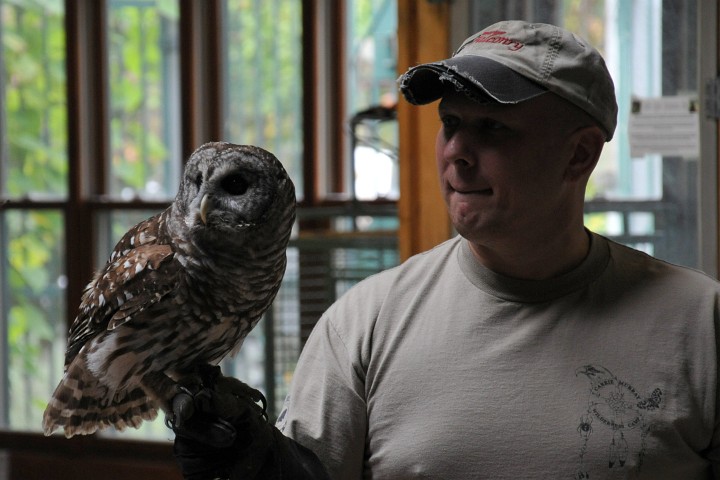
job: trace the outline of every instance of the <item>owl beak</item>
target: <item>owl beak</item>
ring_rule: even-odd
[[[207,215],[209,211],[211,202],[208,194],[205,194],[201,200],[200,207],[200,216],[201,220],[204,225],[207,223]]]

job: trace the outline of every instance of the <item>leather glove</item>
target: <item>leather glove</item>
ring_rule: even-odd
[[[173,398],[173,414],[168,423],[175,433],[174,455],[186,480],[224,479],[253,479],[257,477],[269,459],[273,443],[273,427],[269,424],[265,410],[265,400],[261,393],[235,378],[221,376],[219,367],[202,367],[200,374],[201,380],[200,387],[186,388]]]

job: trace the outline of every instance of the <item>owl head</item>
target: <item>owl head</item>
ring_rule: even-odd
[[[294,185],[282,165],[274,155],[258,147],[220,142],[202,144],[190,157],[185,167],[183,178],[176,198],[171,207],[173,211],[168,226],[173,235],[197,243],[227,247],[244,244],[251,238],[266,235],[275,238],[289,232],[294,218],[295,200]]]

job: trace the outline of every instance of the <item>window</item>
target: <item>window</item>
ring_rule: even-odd
[[[396,5],[394,0],[349,0],[345,2],[323,2],[244,0],[35,0],[19,1],[0,0],[3,71],[0,101],[0,337],[0,430],[39,432],[43,409],[63,370],[66,330],[77,312],[80,296],[93,271],[105,262],[116,241],[129,227],[167,207],[177,190],[183,159],[202,142],[215,139],[261,145],[277,155],[293,177],[300,202],[297,227],[291,243],[285,280],[274,305],[246,341],[238,357],[223,364],[223,370],[265,391],[272,413],[279,411],[304,338],[331,301],[363,277],[397,263],[397,126],[394,119]],[[168,439],[168,431],[160,419],[137,432],[104,431],[103,436],[124,439]],[[337,39],[338,55],[321,61],[309,52],[320,50]],[[336,86],[328,92],[315,78]],[[372,184],[361,181],[375,173]],[[319,148],[327,142],[334,150]]]
[[[398,134],[394,108],[397,102],[397,52],[396,39],[397,7],[394,0],[353,0],[348,3],[346,66],[343,71],[347,72],[346,108],[350,116],[347,129],[350,142],[349,155],[351,163],[346,169],[353,173],[347,177],[353,180],[347,187],[350,196],[362,200],[390,199],[395,200],[399,197],[398,160],[397,152]]]
[[[98,195],[124,201],[139,200],[169,201],[177,190],[181,167],[177,159],[181,157],[180,128],[179,118],[180,110],[179,41],[179,7],[177,1],[147,0],[141,1],[119,0],[107,0],[106,34],[108,82],[106,93],[108,100],[109,146],[110,152],[106,169],[105,187]],[[117,225],[124,229],[126,225]]]

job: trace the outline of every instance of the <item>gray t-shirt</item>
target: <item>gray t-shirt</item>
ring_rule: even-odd
[[[593,234],[590,253],[578,268],[551,281],[524,281],[500,276],[477,264],[465,240],[458,237],[356,285],[323,315],[302,352],[288,399],[277,424],[285,434],[315,451],[334,479],[478,478],[497,479],[578,479],[593,478],[702,479],[713,478],[712,465],[720,466],[720,434],[718,430],[718,283],[701,273],[662,262]]]

